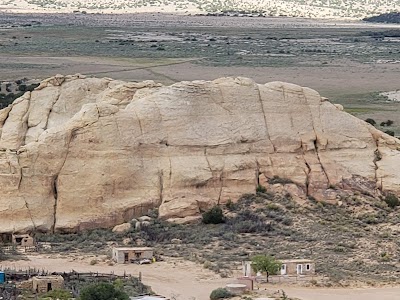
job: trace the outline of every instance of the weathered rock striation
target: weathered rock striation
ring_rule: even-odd
[[[370,125],[344,112],[311,89],[280,82],[273,82],[262,85],[246,78],[223,78],[212,81],[180,82],[167,87],[150,81],[129,83],[108,79],[86,78],[80,75],[68,76],[58,75],[42,82],[36,90],[21,97],[0,113],[0,232],[47,231],[75,231],[89,228],[114,226],[146,213],[149,208],[158,207],[161,218],[177,221],[193,220],[203,210],[215,204],[236,199],[242,194],[254,192],[258,183],[272,189],[267,180],[276,176],[293,181],[284,188],[298,198],[311,196],[319,200],[336,201],[342,196],[357,191],[377,195],[386,192],[400,193],[400,141],[379,131]]]

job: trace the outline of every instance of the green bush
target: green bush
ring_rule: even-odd
[[[226,208],[230,211],[234,211],[236,209],[236,205],[233,203],[231,199],[229,199],[226,204]]]
[[[387,204],[389,207],[394,208],[400,205],[400,202],[397,196],[393,194],[390,194],[386,196],[384,200]]]
[[[82,289],[79,300],[129,300],[129,296],[123,291],[115,288],[112,284],[103,282],[103,283],[92,284]]]
[[[368,118],[364,121],[374,126],[376,125],[376,121],[375,120],[371,118]]]
[[[395,132],[391,130],[386,130],[385,133],[391,136],[395,136]]]
[[[217,205],[215,206],[206,212],[202,214],[202,220],[204,224],[218,224],[223,223],[225,222],[225,218],[222,209]]]
[[[214,290],[213,290],[210,295],[210,300],[225,299],[233,297],[234,295],[226,289],[224,288],[219,288]]]
[[[256,188],[256,192],[259,193],[265,193],[266,192],[266,188],[264,186],[260,185],[259,184]]]
[[[289,184],[293,183],[293,181],[289,179],[285,178],[280,178],[279,176],[275,176],[267,181],[271,184]]]

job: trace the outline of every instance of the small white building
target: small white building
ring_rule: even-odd
[[[315,275],[315,264],[312,260],[300,259],[294,259],[292,260],[280,260],[281,264],[282,263],[280,272],[278,272],[278,275],[298,276],[301,275]],[[249,261],[242,262],[243,272],[243,277],[250,277],[259,276],[262,274],[259,272],[256,274],[252,268],[252,263],[253,262]]]
[[[152,259],[154,255],[154,252],[152,248],[146,247],[115,247],[112,251],[112,257],[115,262],[120,263],[129,263],[142,260],[143,259]]]
[[[315,273],[315,262],[311,260],[301,259],[295,259],[291,260],[282,260],[281,263],[282,263],[281,268],[280,274],[283,275],[314,275]]]

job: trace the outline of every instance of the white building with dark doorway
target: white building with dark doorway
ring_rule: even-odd
[[[296,275],[314,275],[315,273],[315,263],[311,260],[299,259],[296,259],[292,260],[281,260],[281,264],[282,262],[281,268],[280,275],[287,275],[291,276]]]
[[[154,252],[152,248],[146,247],[115,247],[112,251],[112,257],[115,262],[120,263],[130,263],[146,259],[152,260],[154,255]]]

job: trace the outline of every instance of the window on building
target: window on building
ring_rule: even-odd
[[[306,270],[309,271],[310,269],[310,264],[306,264]]]

